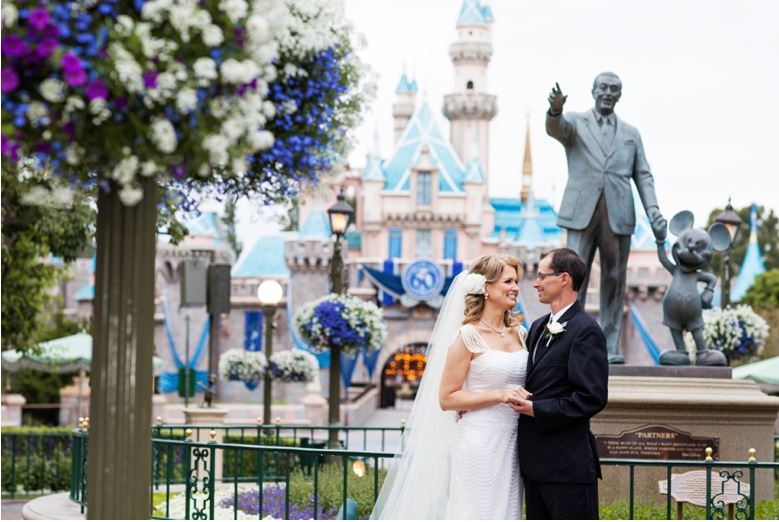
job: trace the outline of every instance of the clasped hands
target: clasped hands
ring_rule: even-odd
[[[530,399],[533,394],[525,389],[521,386],[517,386],[517,387],[504,391],[502,395],[502,402],[510,406],[515,412],[526,415],[534,416],[533,408],[533,404]]]

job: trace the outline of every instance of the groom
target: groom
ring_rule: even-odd
[[[607,402],[608,369],[606,340],[597,322],[585,312],[577,299],[577,293],[586,277],[586,266],[581,257],[572,250],[564,248],[551,251],[541,259],[534,285],[540,302],[550,305],[551,314],[543,316],[533,323],[528,336],[529,359],[526,389],[534,394],[530,400],[518,399],[511,407],[521,414],[518,429],[518,450],[520,467],[525,486],[525,495],[528,519],[598,519],[597,479],[601,477],[600,468],[595,440],[590,431],[590,419],[605,407]]]

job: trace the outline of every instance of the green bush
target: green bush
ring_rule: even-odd
[[[318,497],[319,505],[325,510],[341,507],[343,500],[343,466],[340,462],[332,464],[326,464],[318,467]],[[350,464],[347,470],[347,497],[353,499],[357,504],[357,518],[368,518],[373,508],[374,502],[374,468],[367,467],[364,477],[359,477],[353,473]],[[290,477],[290,502],[299,506],[306,506],[311,505],[311,499],[314,493],[313,484],[313,475],[299,468],[294,471]],[[388,470],[381,469],[379,473],[378,487],[380,491]]]
[[[257,451],[247,451],[227,449],[223,451],[223,476],[225,480],[229,480],[236,476],[240,479],[256,479],[260,476],[258,466],[261,454]],[[264,480],[285,477],[287,473],[292,471],[298,460],[297,456],[292,454],[272,452],[262,454],[264,464],[263,475]],[[277,439],[275,435],[265,434],[249,436],[245,435],[226,435],[222,442],[234,444],[293,447],[300,447],[300,440],[289,437],[281,437]]]
[[[70,485],[71,447],[71,428],[26,427],[22,428],[10,427],[2,429],[2,490],[4,495],[14,495],[68,490]]]

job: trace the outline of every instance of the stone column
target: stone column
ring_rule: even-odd
[[[153,351],[156,220],[157,215],[158,189],[153,180],[145,179],[140,182],[144,198],[134,207],[123,206],[115,188],[109,193],[98,191],[97,248],[92,334],[93,338],[93,354],[91,368],[90,426],[87,476],[88,480],[88,496],[87,515],[89,519],[148,519],[150,515],[151,455],[151,401],[153,382]]]
[[[185,424],[190,425],[198,425],[215,426],[224,424],[224,418],[229,410],[214,408],[184,408]],[[215,483],[221,482],[223,475],[222,471],[223,465],[223,450],[215,450],[215,464],[214,477]],[[211,442],[210,429],[202,429],[198,431],[193,429],[193,441],[205,443]],[[224,429],[214,429],[216,437],[212,440],[220,444],[223,440]]]
[[[26,399],[21,394],[2,394],[2,426],[21,426],[22,422],[22,406],[26,403]]]

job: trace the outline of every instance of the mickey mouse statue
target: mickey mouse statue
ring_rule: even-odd
[[[703,334],[702,308],[711,308],[716,282],[715,276],[702,270],[709,265],[712,255],[712,250],[723,251],[730,247],[731,239],[726,227],[718,223],[714,224],[707,230],[693,228],[694,218],[692,212],[685,210],[675,215],[670,221],[669,229],[678,238],[672,247],[672,254],[675,264],[669,260],[666,254],[664,242],[657,241],[658,254],[660,262],[672,275],[672,279],[663,299],[663,324],[669,326],[676,349],[663,352],[660,357],[660,365],[682,366],[691,364],[683,336],[685,330],[691,332],[696,346],[696,366],[727,366],[727,359],[721,351],[714,349],[707,349]],[[703,282],[707,285],[701,294],[698,288],[698,282]]]

